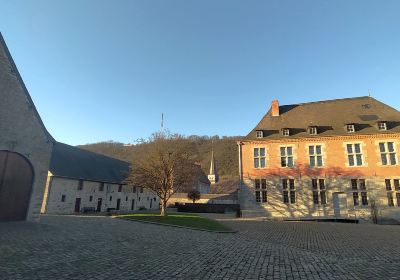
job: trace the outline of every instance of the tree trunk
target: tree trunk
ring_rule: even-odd
[[[160,216],[165,216],[167,215],[166,211],[167,201],[165,200],[163,200],[161,204],[161,209]]]

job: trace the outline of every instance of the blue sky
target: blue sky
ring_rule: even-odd
[[[57,140],[74,145],[109,140],[131,142],[141,137],[145,138],[160,128],[161,112],[165,114],[165,125],[170,131],[188,135],[245,135],[254,127],[269,108],[271,100],[278,99],[283,104],[368,95],[369,89],[374,97],[400,110],[400,1],[326,1],[320,0],[234,1],[147,0],[103,1],[98,0],[86,1],[25,1],[1,0],[0,28],[24,80],[47,128]]]

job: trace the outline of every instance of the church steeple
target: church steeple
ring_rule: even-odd
[[[212,184],[216,184],[214,183],[218,182],[218,175],[216,163],[214,156],[214,150],[212,145],[211,161],[210,166],[210,171],[208,177],[208,178],[211,183]]]

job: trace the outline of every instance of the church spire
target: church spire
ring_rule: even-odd
[[[216,162],[214,156],[213,141],[212,144],[212,149],[211,156],[210,171],[208,177],[208,178],[212,185],[213,184],[214,184],[219,181],[217,180],[219,179],[217,169]]]

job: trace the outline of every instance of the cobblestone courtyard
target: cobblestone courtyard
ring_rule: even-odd
[[[0,223],[0,279],[400,279],[400,226],[355,225],[351,224],[242,221],[224,221],[240,232],[233,234],[219,234],[132,222],[102,217],[43,217],[40,224],[20,222]]]

